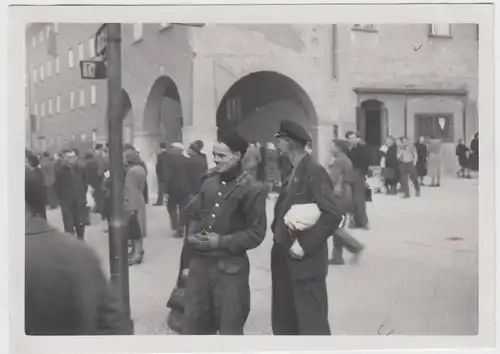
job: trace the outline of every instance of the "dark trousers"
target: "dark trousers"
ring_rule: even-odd
[[[58,202],[56,192],[54,185],[51,185],[46,187],[47,203],[47,204],[50,209],[54,209],[58,207]]]
[[[186,207],[189,202],[189,195],[185,194],[169,194],[167,204],[167,208],[170,218],[171,226],[172,230],[183,232],[187,222],[187,216],[185,210]]]
[[[77,239],[82,240],[84,239],[85,223],[86,207],[74,201],[65,201],[61,203],[61,209],[65,233],[75,234],[76,232]]]
[[[420,191],[420,186],[416,169],[413,163],[400,163],[401,179],[401,186],[405,197],[410,197],[409,184],[410,179],[418,195]]]
[[[339,228],[334,232],[333,239],[333,250],[332,257],[335,259],[343,259],[343,248],[347,249],[350,253],[355,254],[359,252],[363,247],[363,246],[360,242],[350,235],[348,231],[343,228]]]
[[[157,185],[158,190],[157,194],[158,194],[156,203],[154,204],[161,205],[164,203],[164,197],[165,193],[164,189],[164,185],[159,176],[157,174]]]
[[[331,335],[328,319],[328,298],[326,284],[326,278],[313,278],[298,280],[293,280],[290,274],[287,260],[289,256],[286,250],[274,243],[271,254],[272,296],[272,327],[274,335]]]
[[[242,335],[250,309],[249,265],[232,274],[228,274],[219,268],[218,258],[200,257],[191,258],[185,293],[184,311],[182,327],[182,334],[189,335],[215,334],[228,335]]]
[[[365,177],[363,173],[355,170],[354,175],[353,188],[353,213],[355,225],[358,227],[364,227],[368,225],[368,219],[366,209],[366,196],[365,192],[366,188],[365,181],[366,183]]]

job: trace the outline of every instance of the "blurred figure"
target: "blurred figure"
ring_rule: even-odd
[[[428,160],[428,173],[431,180],[431,187],[440,187],[441,171],[441,151],[442,143],[440,139],[436,139],[432,135],[428,145],[428,153],[429,151]]]
[[[476,133],[473,138],[470,144],[470,164],[469,166],[472,171],[477,172],[478,172],[479,168],[479,138],[478,133]]]
[[[331,153],[329,162],[327,166],[327,170],[334,187],[334,194],[340,201],[341,209],[345,219],[343,225],[348,224],[352,214],[353,207],[352,194],[353,170],[352,163],[348,157],[344,153],[347,149],[347,142],[340,139],[334,139],[331,146],[330,153]],[[332,265],[343,265],[345,262],[343,258],[343,249],[345,248],[354,255],[353,262],[357,262],[364,248],[362,244],[350,235],[344,227],[338,227],[333,234],[333,248],[332,257],[328,263]]]
[[[94,212],[99,213],[104,220],[104,209],[103,205],[104,201],[103,188],[103,176],[100,175],[100,168],[99,163],[93,151],[90,151],[85,154],[85,160],[86,164],[85,167],[87,180],[91,188],[92,196],[94,203]]]
[[[157,185],[158,185],[157,200],[154,206],[160,206],[164,204],[164,197],[165,193],[164,189],[165,183],[163,176],[165,175],[165,172],[168,168],[168,163],[169,155],[167,149],[166,143],[160,143],[160,149],[157,155],[156,165]]]
[[[26,177],[25,184],[26,195],[25,200],[25,331],[26,335],[100,335],[129,334],[126,329],[124,313],[104,276],[97,257],[85,244],[70,238],[58,231],[37,214],[36,210],[44,201],[42,196],[35,192],[38,188],[36,181]]]
[[[25,150],[25,177],[30,189],[25,190],[26,199],[27,198],[32,201],[31,206],[32,206],[31,210],[34,215],[46,219],[47,193],[46,185],[43,173],[39,165],[39,161],[37,156],[29,150]]]
[[[409,183],[409,179],[414,186],[417,198],[420,196],[420,185],[418,179],[418,175],[415,167],[415,163],[417,158],[417,153],[415,148],[409,141],[407,137],[403,137],[401,140],[401,144],[398,150],[398,157],[400,162],[401,180],[401,184],[403,192],[403,198],[410,198]]]
[[[88,185],[84,167],[79,162],[75,151],[66,149],[63,153],[63,158],[56,171],[56,175],[55,186],[58,199],[60,203],[65,232],[69,233],[73,235],[76,233],[78,240],[83,240],[85,231],[86,207],[86,196]]]
[[[384,179],[384,185],[386,189],[386,193],[389,195],[397,195],[397,186],[400,180],[400,172],[398,156],[398,148],[395,139],[391,136],[386,137],[386,149],[381,163],[382,165],[382,175]]]
[[[261,161],[260,151],[257,147],[255,141],[249,144],[248,149],[245,154],[242,161],[242,165],[244,170],[248,173],[257,181],[257,172],[258,166]]]
[[[424,187],[424,179],[427,174],[428,151],[426,140],[422,135],[418,141],[415,145],[417,155],[416,168],[419,179],[420,185]]]
[[[184,154],[184,146],[180,143],[174,143],[169,151],[171,151],[169,167],[165,177],[165,191],[168,195],[167,208],[170,217],[171,227],[174,232],[175,232],[174,237],[181,238],[184,236],[184,229],[186,226],[186,216],[185,209],[188,203],[191,190],[189,171],[189,159]]]
[[[199,193],[201,187],[202,181],[202,177],[207,173],[208,169],[207,156],[202,152],[204,145],[201,140],[197,140],[190,145],[188,149],[189,163],[189,176],[191,181],[190,194],[190,199]]]
[[[143,166],[143,162],[135,150],[129,149],[124,152],[124,166],[126,170],[124,187],[125,209],[127,213],[127,226],[129,238],[132,243],[132,254],[129,260],[129,265],[139,264],[142,263],[144,253],[143,244],[143,240],[146,236],[146,206],[143,193],[146,183],[147,174]]]
[[[261,182],[266,185],[267,185],[267,176],[266,172],[267,164],[267,150],[266,146],[262,145],[258,142],[256,145],[261,157],[257,167],[257,180]]]
[[[55,181],[55,161],[48,152],[44,152],[40,161],[41,168],[44,178],[47,196],[47,202],[49,209],[56,209],[58,205],[57,197],[55,191],[54,185]]]
[[[459,139],[456,149],[456,154],[460,168],[460,169],[457,173],[458,177],[463,178],[471,178],[469,167],[469,150],[465,144],[463,139]]]

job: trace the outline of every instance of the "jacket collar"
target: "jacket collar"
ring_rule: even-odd
[[[46,220],[40,217],[34,216],[30,216],[26,215],[25,222],[25,236],[44,234],[49,233],[56,231],[56,229],[52,225],[48,224]]]
[[[238,163],[238,164],[227,171],[220,173],[220,179],[225,182],[228,182],[233,180],[237,178],[243,172],[241,164],[242,163]]]

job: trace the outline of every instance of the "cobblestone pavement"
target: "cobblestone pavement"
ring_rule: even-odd
[[[371,227],[369,231],[355,230],[351,233],[368,247],[358,265],[332,266],[328,275],[329,309],[331,327],[334,334],[402,334],[406,335],[431,334],[476,334],[478,323],[478,191],[477,180],[445,179],[441,188],[423,187],[422,197],[404,200],[397,196],[375,194],[373,203],[367,204]],[[165,305],[176,279],[182,240],[172,238],[166,208],[148,206],[148,237],[145,241],[145,263],[130,268],[130,283],[131,305],[136,334],[171,334],[165,322],[168,311]],[[273,237],[269,232],[264,243],[258,248],[250,252],[251,272],[252,305],[245,331],[249,334],[270,334],[271,287],[270,272],[270,250]],[[93,215],[92,224],[87,230],[86,240],[96,251],[102,260],[103,269],[108,273],[108,236],[105,223]],[[49,221],[62,229],[60,211],[49,211]],[[272,221],[273,200],[268,202],[268,222]]]

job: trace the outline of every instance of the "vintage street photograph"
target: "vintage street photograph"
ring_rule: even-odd
[[[373,336],[476,336],[480,334],[480,178],[484,164],[494,164],[490,153],[479,158],[481,109],[479,83],[481,23],[470,21],[332,22],[238,22],[196,21],[88,22],[57,20],[24,23],[25,154],[24,329],[26,336],[156,335]]]

